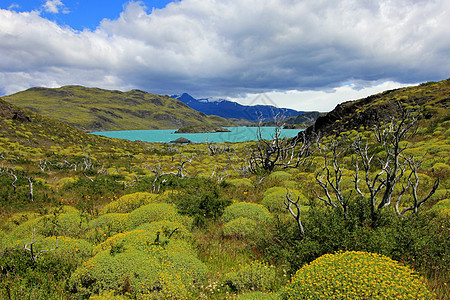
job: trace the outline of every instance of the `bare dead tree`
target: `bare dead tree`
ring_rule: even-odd
[[[334,208],[342,208],[345,216],[349,206],[349,197],[344,197],[341,184],[345,165],[352,169],[354,189],[370,210],[371,220],[376,224],[381,211],[393,203],[397,214],[402,217],[408,210],[417,213],[419,208],[434,194],[439,184],[439,179],[435,181],[431,190],[424,199],[419,199],[418,193],[419,181],[418,170],[424,159],[417,161],[414,156],[406,156],[404,151],[412,145],[407,142],[417,132],[419,112],[411,110],[407,111],[400,107],[400,119],[393,118],[389,123],[376,125],[371,136],[364,137],[360,134],[354,138],[350,147],[345,143],[341,143],[342,139],[336,138],[324,146],[324,166],[316,173],[316,181],[323,191],[322,196],[315,192],[317,197],[327,205]],[[399,209],[403,196],[411,191],[414,202],[411,206],[405,208],[401,211]],[[353,154],[351,164],[344,162],[341,158],[345,154]],[[401,182],[405,183],[399,188]]]
[[[222,174],[220,174],[220,171],[217,171],[216,173],[217,167],[218,166],[214,166],[213,172],[212,173],[210,177],[211,180],[215,180],[213,179],[215,178],[217,182],[220,182],[227,177],[230,176],[227,171],[226,167],[223,167],[222,170]]]
[[[300,235],[302,239],[305,232],[304,233],[304,228],[301,219],[301,209],[300,198],[299,196],[295,202],[291,198],[292,192],[287,189],[286,198],[284,202],[286,208],[294,218],[298,227]],[[293,205],[295,208],[295,212],[292,207]]]
[[[406,212],[411,211],[414,213],[418,213],[418,209],[434,194],[438,187],[440,182],[439,178],[435,180],[433,186],[427,196],[426,196],[421,200],[419,200],[418,192],[419,182],[420,180],[418,174],[418,170],[424,160],[424,156],[421,160],[416,161],[414,156],[406,157],[405,158],[410,168],[410,175],[408,176],[407,183],[406,187],[403,187],[402,191],[395,204],[395,209],[398,215],[404,216]],[[399,207],[401,197],[406,190],[410,185],[412,188],[413,205],[406,207],[400,212]]]
[[[31,203],[32,202],[34,201],[33,186],[33,179],[32,177],[28,177],[27,179],[29,183],[30,191],[29,195]]]
[[[32,241],[29,243],[25,244],[24,249],[30,252],[30,256],[31,260],[35,263],[37,260],[38,256],[45,252],[54,251],[58,249],[58,241],[56,236],[56,243],[55,248],[51,249],[41,250],[37,252],[36,251],[34,248],[34,245],[36,241],[35,238],[35,228],[33,228],[33,234]]]
[[[331,141],[328,145],[324,145],[322,150],[324,154],[324,165],[322,169],[316,173],[315,177],[316,181],[321,188],[325,196],[321,196],[314,190],[315,195],[327,205],[334,208],[341,208],[344,215],[348,214],[349,200],[343,194],[341,188],[342,177],[345,167],[343,162],[341,162],[341,157],[348,151],[349,147],[344,145],[347,139],[343,138],[338,138]]]
[[[248,161],[250,171],[255,174],[262,170],[269,173],[273,171],[275,167],[290,168],[296,168],[306,160],[311,155],[311,148],[314,139],[308,138],[304,135],[300,138],[282,138],[281,131],[284,126],[284,121],[282,116],[275,116],[275,126],[274,133],[271,140],[264,139],[261,130],[262,122],[259,123],[257,134],[258,143],[255,149],[250,154]]]
[[[176,176],[180,178],[184,178],[187,177],[187,172],[185,169],[185,165],[189,163],[190,164],[194,158],[194,155],[190,158],[187,157],[183,155],[184,156],[180,157],[180,164],[171,168],[176,170],[176,172],[162,172],[162,167],[160,163],[157,167],[151,167],[150,170],[154,173],[155,177],[152,184],[152,188],[153,192],[156,191],[156,184],[159,180],[160,178],[164,176],[171,175]],[[161,183],[160,183],[158,188],[158,192],[159,191]]]
[[[226,144],[222,145],[220,145],[213,143],[208,142],[207,145],[211,156],[214,156],[218,154],[230,152],[234,152],[235,150],[235,149]]]
[[[15,184],[17,181],[17,176],[14,174],[12,169],[11,168],[9,175],[13,177],[14,180],[13,181],[11,184],[14,190],[14,193],[18,192],[17,191],[17,186]]]

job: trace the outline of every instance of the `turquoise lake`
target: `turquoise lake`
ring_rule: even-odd
[[[133,141],[138,140],[149,142],[153,142],[168,143],[177,139],[183,137],[193,142],[199,143],[210,142],[214,143],[229,142],[243,142],[253,140],[257,140],[257,127],[225,127],[232,132],[210,133],[189,133],[175,134],[176,129],[156,130],[140,130],[118,131],[92,132],[92,134],[115,138],[125,139]],[[272,139],[275,131],[275,127],[262,127],[261,132],[264,139]],[[282,137],[295,137],[301,129],[282,129],[281,134]]]

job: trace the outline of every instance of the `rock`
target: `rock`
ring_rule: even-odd
[[[185,144],[189,144],[193,142],[183,137],[181,137],[173,141],[170,141],[170,143]]]

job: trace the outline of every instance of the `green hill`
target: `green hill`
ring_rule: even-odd
[[[204,125],[225,126],[230,125],[230,121],[216,116],[209,116],[191,109],[180,101],[167,96],[154,95],[140,90],[133,90],[125,92],[78,86],[66,86],[56,89],[36,87],[11,95],[2,97],[7,101],[16,105],[69,124],[77,128],[88,131],[159,129],[177,128],[198,125]]]
[[[436,120],[448,118],[448,110],[450,103],[450,78],[439,82],[431,82],[420,84],[419,86],[409,87],[386,91],[366,98],[353,101],[348,101],[340,104],[333,110],[324,116],[319,117],[314,124],[307,129],[307,134],[313,131],[322,135],[338,134],[342,132],[355,129],[359,129],[360,127],[369,128],[378,123],[390,121],[392,117],[398,117],[400,113],[399,103],[406,107],[410,107],[419,106],[425,120]]]

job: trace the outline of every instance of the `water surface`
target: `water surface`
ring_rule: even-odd
[[[150,142],[155,142],[168,143],[177,139],[183,137],[193,142],[199,143],[208,142],[218,143],[225,142],[243,142],[253,140],[257,140],[258,127],[224,127],[231,131],[230,132],[208,133],[185,133],[177,134],[175,133],[176,129],[146,130],[109,131],[99,132],[92,132],[92,134],[115,138],[127,139],[132,141],[139,140]],[[264,139],[272,139],[275,132],[275,127],[262,127],[261,132]],[[301,129],[282,129],[281,134],[282,137],[295,137]]]

